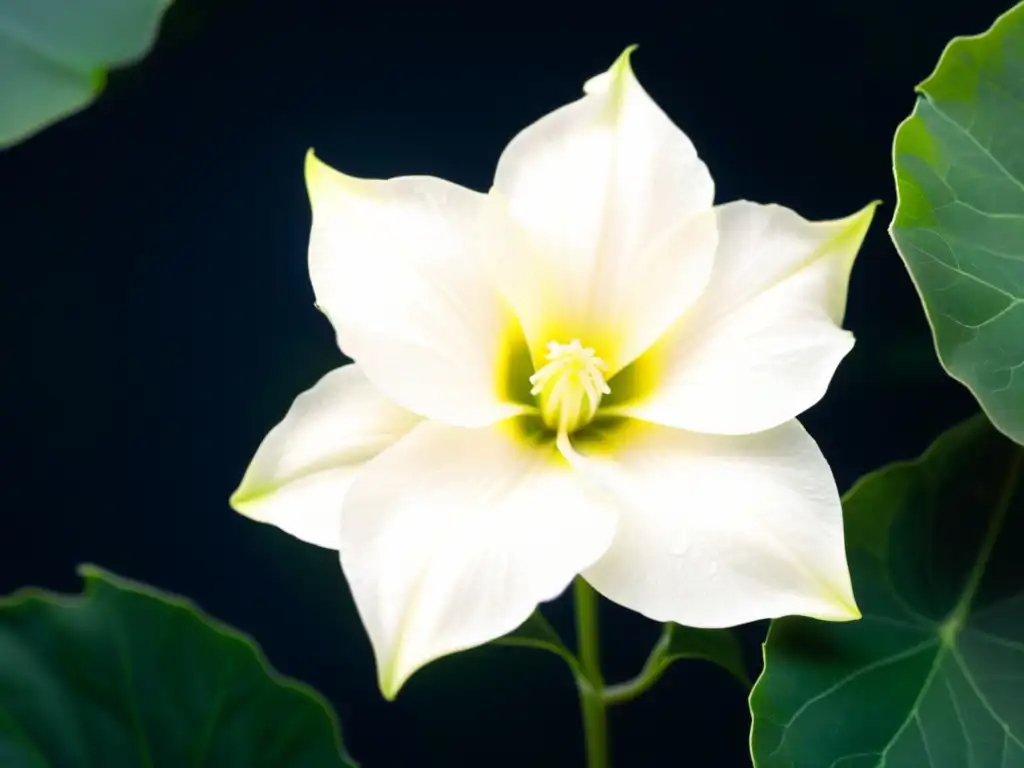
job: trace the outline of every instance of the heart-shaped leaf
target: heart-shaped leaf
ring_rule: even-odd
[[[312,689],[274,674],[252,641],[203,615],[185,601],[127,581],[92,567],[84,567],[85,592],[71,598],[28,589],[0,602],[0,764],[6,768],[97,767],[177,768],[187,766],[218,768],[355,768],[342,747],[336,721],[326,703]]]
[[[860,621],[840,624],[788,617],[773,622],[764,648],[765,668],[751,695],[753,754],[757,768],[1019,768],[1024,765],[1024,569],[1019,558],[1024,535],[1023,449],[1013,444],[979,416],[945,433],[918,461],[894,464],[862,479],[843,500],[853,586],[864,617]]]
[[[970,389],[997,428],[1024,444],[1024,172],[1024,7],[1023,3],[1005,14],[985,34],[954,39],[944,52],[935,71],[916,88],[920,94],[913,112],[896,132],[893,155],[899,202],[889,231],[917,287],[932,328],[938,354],[948,373]]]

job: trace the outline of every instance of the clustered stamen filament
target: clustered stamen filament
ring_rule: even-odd
[[[547,346],[546,364],[534,373],[529,380],[532,385],[531,394],[537,398],[543,420],[548,427],[564,435],[569,434],[589,423],[596,415],[602,396],[611,393],[604,375],[610,368],[592,349],[583,347],[579,340],[574,340],[567,345],[552,341]]]

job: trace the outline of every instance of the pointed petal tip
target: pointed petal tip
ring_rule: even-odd
[[[310,146],[307,150],[304,157],[304,170],[307,176],[314,170],[316,165],[320,163],[314,148]]]
[[[631,66],[630,58],[640,45],[634,43],[627,46],[616,60],[612,67],[614,69],[626,68]]]
[[[237,512],[241,512],[240,507],[245,506],[250,497],[246,485],[244,477],[243,480],[237,488],[233,491],[228,500],[229,506]]]
[[[871,201],[856,213],[853,218],[865,217],[869,222],[873,217],[876,210],[879,206],[883,205],[883,201],[880,199],[876,199]]]
[[[309,148],[305,156],[304,167],[304,175],[307,191],[311,204],[315,204],[318,199],[336,198],[339,196],[344,199],[362,197],[371,193],[377,180],[348,175],[320,159],[313,148]]]
[[[254,492],[250,486],[244,482],[230,495],[228,502],[229,506],[236,512],[243,516],[258,522],[263,522],[262,518],[256,511],[256,502],[261,498],[262,494],[258,492]]]
[[[873,221],[876,209],[881,205],[881,200],[874,200],[853,214],[839,221],[845,225],[837,240],[837,245],[844,244],[851,250],[851,257],[855,258]]]
[[[882,204],[880,198],[867,203],[853,213],[828,219],[803,219],[809,223],[815,225],[833,226],[844,227],[848,230],[863,224],[870,223],[878,206]],[[761,207],[785,210],[792,210],[781,204],[769,203]],[[756,202],[743,200],[742,202],[758,206],[763,205]]]
[[[859,609],[855,604],[846,603],[841,606],[837,606],[842,612],[835,615],[836,616],[828,620],[838,623],[857,621],[862,619],[862,614]]]
[[[850,222],[851,228],[856,227],[859,229],[863,226],[862,232],[866,232],[867,228],[872,221],[877,208],[883,203],[877,199],[870,202],[866,205],[850,216],[846,217],[846,221]]]
[[[384,700],[392,703],[411,675],[415,670],[407,671],[401,674],[395,659],[392,659],[388,664],[379,664],[378,683],[378,687]]]
[[[829,593],[823,596],[823,606],[813,613],[808,613],[807,615],[818,620],[841,623],[859,620],[863,616],[850,590],[843,590]]]
[[[314,149],[310,147],[306,152],[304,164],[304,173],[307,189],[312,200],[314,194],[327,189],[329,184],[336,189],[341,185],[350,190],[362,180],[339,171],[319,158]]]
[[[317,156],[314,149],[312,147],[307,150],[304,161],[304,177],[308,193],[312,201],[314,189],[321,186],[324,176],[324,172],[328,167]]]
[[[305,184],[310,202],[313,203],[314,193],[314,187],[317,186],[317,178],[319,174],[319,166],[321,164],[312,147],[307,150],[305,157],[303,171]]]
[[[632,74],[631,57],[634,51],[639,47],[636,43],[626,47],[609,68],[604,72],[591,78],[585,82],[583,90],[585,94],[592,95],[605,92],[611,87],[621,82],[624,76]]]

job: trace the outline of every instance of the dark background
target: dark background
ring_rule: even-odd
[[[492,4],[469,8],[314,0],[245,3],[178,0],[154,54],[137,68],[115,74],[98,104],[0,156],[0,226],[3,267],[3,526],[0,535],[0,593],[31,584],[75,592],[75,565],[86,561],[193,598],[206,610],[258,638],[275,667],[320,689],[336,706],[352,753],[366,766],[582,766],[577,704],[570,677],[557,658],[537,651],[488,647],[443,660],[418,673],[391,705],[377,693],[371,655],[334,556],[234,514],[226,503],[260,440],[298,393],[342,361],[327,322],[313,307],[305,260],[309,215],[302,177],[303,153],[311,145],[325,161],[357,176],[433,174],[485,191],[502,147],[521,127],[579,95],[584,79],[606,69],[628,43],[640,43],[633,66],[649,92],[691,137],[716,178],[718,201],[742,198],[786,204],[811,219],[847,215],[876,197],[884,200],[854,271],[847,323],[860,339],[823,401],[804,417],[846,489],[856,477],[890,460],[915,456],[945,427],[976,409],[966,391],[943,375],[916,294],[885,231],[895,202],[890,160],[892,134],[914,104],[913,86],[930,72],[949,37],[983,31],[1008,6],[1005,1],[705,2],[530,7]],[[743,690],[719,669],[692,663],[677,665],[649,695],[612,713],[614,750],[620,766],[746,766],[748,717]],[[620,680],[636,672],[659,628],[605,603],[604,641],[608,678]],[[764,625],[743,630],[755,672]],[[570,606],[563,599],[547,609],[558,627],[570,628]]]

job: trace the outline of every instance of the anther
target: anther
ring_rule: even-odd
[[[594,349],[583,347],[579,340],[574,340],[567,345],[552,341],[547,346],[548,352],[545,358],[548,362],[530,377],[531,394],[537,397],[543,419],[548,427],[567,434],[584,426],[594,418],[603,395],[609,394],[610,390],[604,376],[610,367],[596,355]]]

